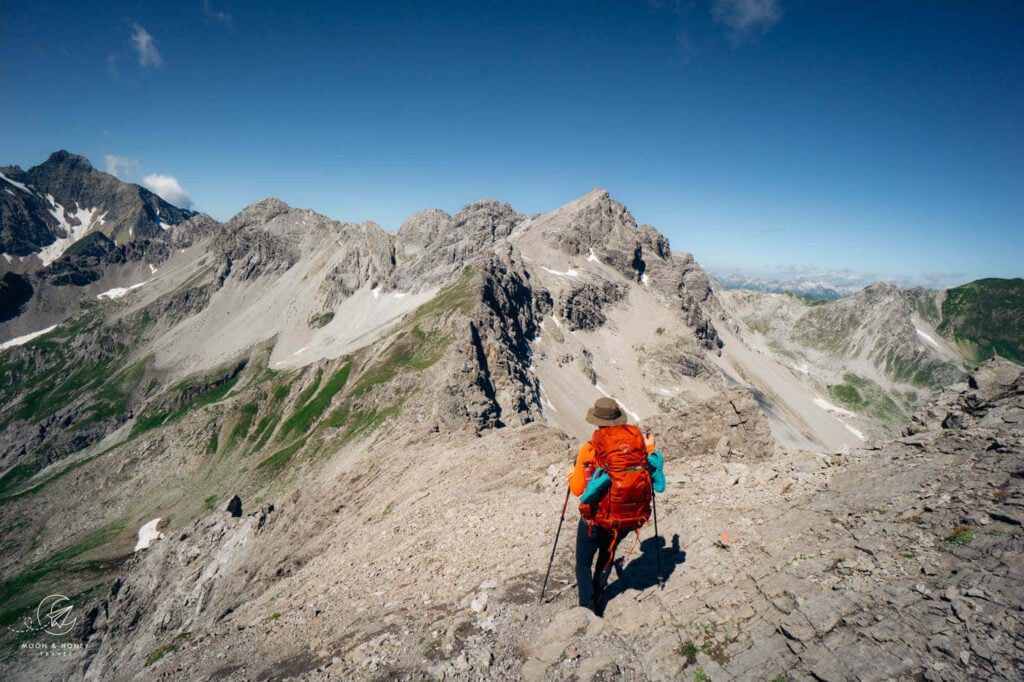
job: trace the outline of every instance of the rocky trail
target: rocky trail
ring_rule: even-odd
[[[659,586],[652,528],[612,580],[604,619],[576,606],[572,567],[576,516],[569,505],[545,602],[540,604],[540,588],[562,501],[564,458],[573,445],[545,427],[532,426],[459,444],[475,455],[508,446],[537,480],[517,489],[492,466],[481,464],[493,486],[466,485],[439,461],[419,472],[419,480],[434,483],[382,510],[368,510],[370,528],[316,536],[317,510],[339,502],[317,490],[237,518],[221,512],[196,522],[193,529],[159,542],[135,560],[90,627],[103,633],[105,622],[135,623],[130,641],[116,630],[86,639],[88,655],[79,671],[91,680],[134,669],[153,679],[656,679],[762,680],[1020,679],[1022,670],[1024,470],[1024,375],[1011,363],[991,363],[930,405],[907,435],[890,443],[830,454],[795,452],[757,458],[713,449],[682,453],[666,442],[668,488],[657,505],[664,587]],[[197,573],[186,593],[170,599],[159,576],[173,574],[177,564]],[[277,556],[237,548],[265,544],[274,536],[293,536],[297,545]],[[245,600],[245,588],[225,581],[250,582],[254,598]],[[263,651],[290,652],[267,664]],[[218,602],[218,592],[237,593],[233,602]],[[256,587],[268,579],[277,585],[266,592]]]

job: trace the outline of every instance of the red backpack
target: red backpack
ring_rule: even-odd
[[[609,489],[597,505],[591,505],[590,521],[617,534],[637,530],[649,520],[651,514],[652,480],[648,466],[646,443],[642,432],[635,425],[617,425],[596,430],[591,440],[597,464],[609,475],[612,481]]]

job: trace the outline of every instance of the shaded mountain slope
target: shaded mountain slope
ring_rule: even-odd
[[[44,163],[23,172],[17,167],[0,169],[0,226],[0,253],[8,255],[8,268],[15,263],[13,257],[25,262],[19,271],[41,261],[45,266],[57,259],[71,244],[94,230],[101,232],[116,244],[157,237],[166,229],[196,214],[192,211],[174,206],[141,186],[123,183],[113,176],[94,169],[86,158],[64,151],[52,153]]]
[[[45,162],[24,172],[18,167],[0,169],[0,339],[9,340],[53,326],[70,318],[81,301],[143,283],[166,261],[174,250],[188,243],[191,236],[208,232],[217,224],[210,217],[172,205],[141,186],[121,182],[112,175],[95,170],[86,158],[63,151],[53,153]],[[173,237],[169,231],[181,227]]]

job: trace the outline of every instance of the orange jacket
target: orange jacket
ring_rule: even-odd
[[[568,483],[571,493],[578,497],[582,495],[587,486],[585,466],[587,462],[593,463],[593,467],[596,468],[596,457],[594,448],[590,440],[581,446],[578,453],[574,467],[567,472],[568,478]],[[646,449],[648,454],[652,453],[656,448],[655,440],[653,436],[649,434],[645,434]]]

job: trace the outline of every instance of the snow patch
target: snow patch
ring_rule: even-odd
[[[795,370],[805,375],[809,375],[809,366],[805,363],[794,366]]]
[[[579,273],[575,270],[570,268],[569,270],[565,271],[557,271],[544,266],[540,268],[549,273],[559,276],[577,277]]]
[[[862,441],[866,441],[866,438],[862,432],[848,424],[844,422],[843,424],[845,428]]]
[[[542,404],[549,409],[554,412],[558,411],[553,403],[547,395],[543,387],[541,387],[540,392],[541,394]]]
[[[106,212],[98,216],[99,208],[80,208],[76,202],[74,211],[67,211],[51,194],[45,194],[47,199],[51,205],[49,212],[60,225],[68,236],[64,238],[58,238],[54,243],[42,248],[38,255],[46,267],[56,260],[73,244],[85,236],[94,228],[105,223]],[[68,218],[78,220],[78,225],[73,225]]]
[[[5,191],[10,194],[16,196],[15,193],[8,188],[5,188]]]
[[[621,401],[615,400],[619,406],[627,415],[633,419],[634,423],[639,424],[640,418],[638,414],[628,409]],[[611,398],[612,396],[608,393],[598,384],[594,384],[595,387],[603,396]]]
[[[821,408],[838,415],[852,417],[856,416],[854,413],[834,405],[816,395],[813,402]]]
[[[36,338],[46,334],[56,329],[58,325],[54,325],[45,329],[12,339],[0,344],[0,351],[13,347],[22,345]]]
[[[148,264],[152,275],[158,272],[158,269],[152,264]]]
[[[588,261],[595,262],[600,262],[599,260],[594,253],[594,251],[592,247],[589,250],[589,254],[587,258]]]
[[[641,282],[645,287],[649,286],[649,279],[646,273],[643,273],[641,277]]]
[[[929,335],[919,328],[915,326],[915,330],[918,335],[925,341],[930,344],[934,347],[941,350],[941,347],[934,338]]]
[[[540,342],[542,337],[542,333],[545,328],[543,319],[537,325],[537,332],[534,338],[528,342],[531,344],[536,344]]]
[[[374,299],[378,299],[380,296],[380,286],[378,286],[371,290]]]
[[[307,347],[302,347],[293,353],[293,357],[301,354],[307,350]]]
[[[110,300],[119,299],[125,296],[130,291],[143,286],[148,282],[148,280],[125,288],[120,287],[116,287],[97,295],[97,299],[101,300],[105,298]]]
[[[134,549],[135,552],[149,548],[152,543],[156,540],[165,538],[164,534],[158,531],[157,527],[161,519],[159,517],[150,521],[141,527],[138,532],[138,539]]]
[[[26,193],[33,194],[32,190],[25,185],[8,177],[2,173],[0,173],[0,179],[1,179],[14,186]]]
[[[838,421],[851,433],[863,442],[867,439],[862,432],[839,418],[839,416],[846,417],[855,417],[856,415],[849,411],[830,403],[819,396],[816,396],[813,402],[818,406],[835,415]]]
[[[553,315],[551,315],[551,317],[556,326],[560,329],[562,328],[562,325],[557,316]]]
[[[10,254],[4,253],[3,256],[7,261],[9,263],[13,262],[13,258]]]
[[[398,299],[404,297],[408,295],[408,292],[395,292],[394,294],[394,298]]]

